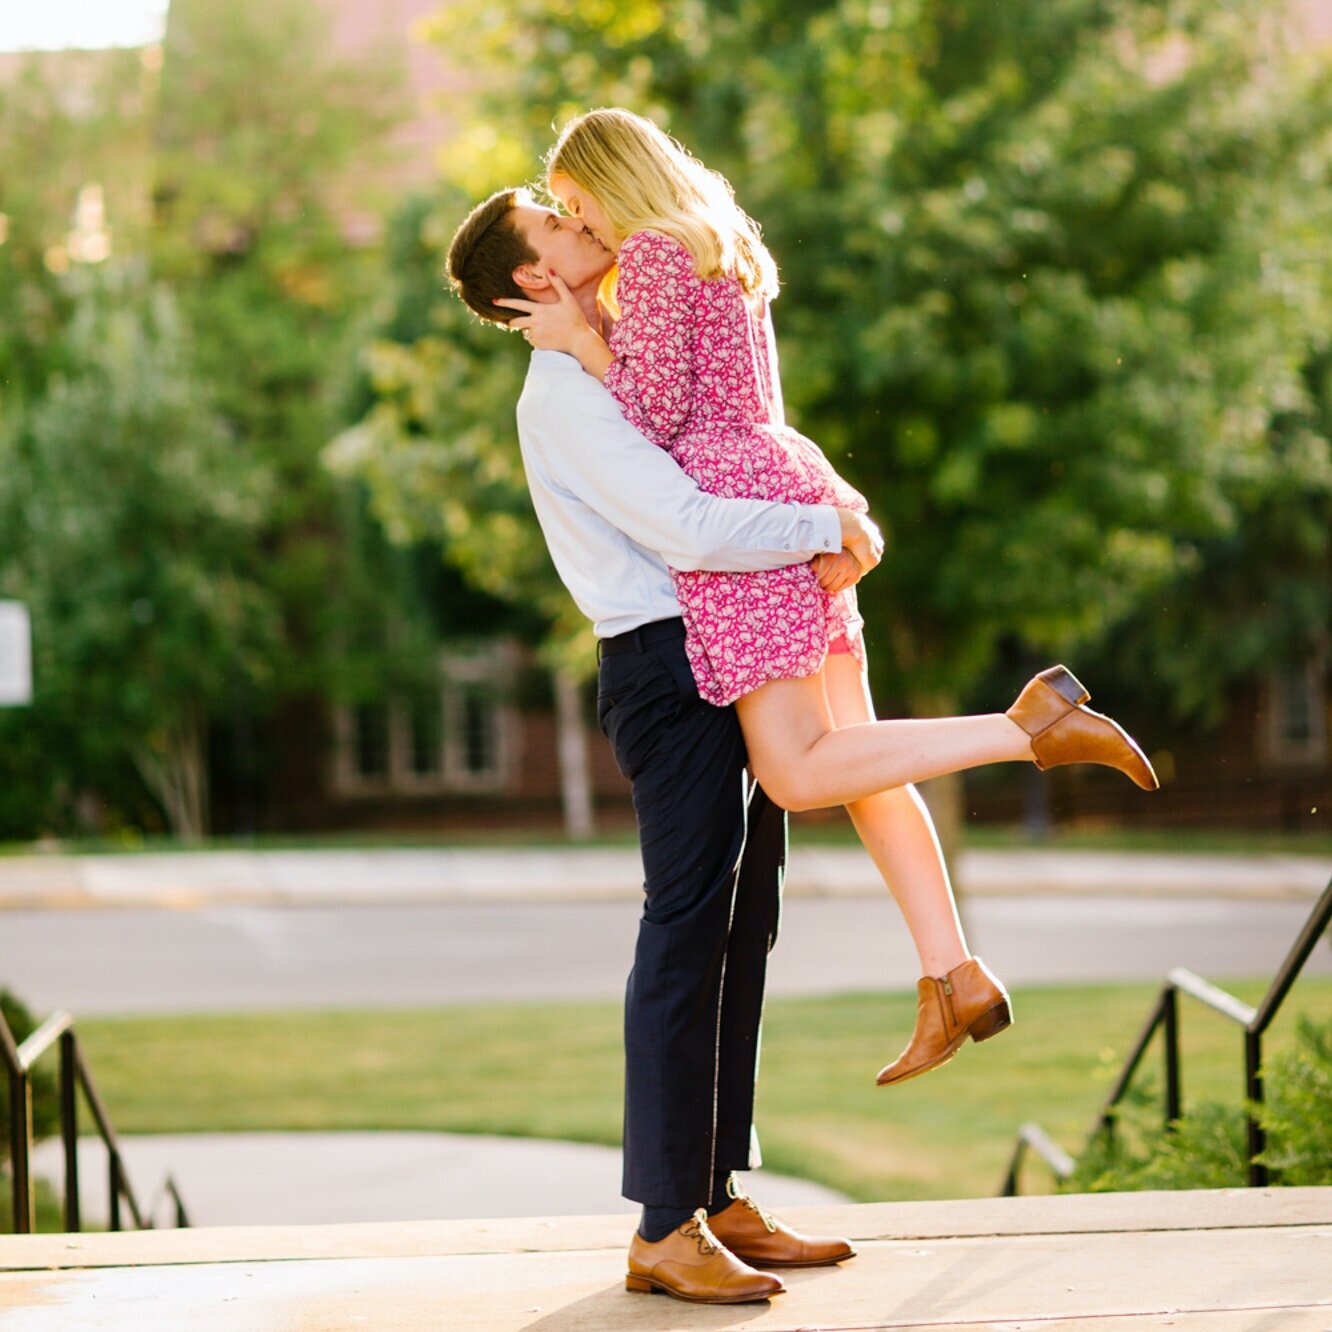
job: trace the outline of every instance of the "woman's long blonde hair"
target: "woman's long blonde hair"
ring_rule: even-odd
[[[547,179],[561,174],[595,198],[621,239],[646,228],[674,237],[690,253],[699,277],[733,276],[751,299],[773,300],[779,287],[775,264],[761,239],[759,227],[736,203],[732,188],[723,176],[707,167],[649,120],[621,108],[600,108],[585,113],[566,126],[546,158]]]

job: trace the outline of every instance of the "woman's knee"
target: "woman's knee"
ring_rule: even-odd
[[[791,811],[792,807],[788,800],[792,794],[779,767],[765,762],[759,757],[751,753],[750,764],[751,773],[755,782],[775,805],[784,810]]]
[[[760,761],[751,764],[755,780],[776,806],[789,812],[798,813],[822,807],[826,802],[819,799],[818,794],[809,780],[802,777],[798,765],[791,767],[775,764],[765,764]]]

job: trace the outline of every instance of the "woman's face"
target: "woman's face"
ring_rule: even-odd
[[[611,227],[601,206],[593,197],[573,182],[568,176],[557,173],[550,176],[547,185],[550,192],[570,215],[581,218],[587,228],[604,247],[613,254],[617,253],[622,239]]]

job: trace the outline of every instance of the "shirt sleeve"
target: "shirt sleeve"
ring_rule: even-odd
[[[660,555],[673,569],[748,572],[805,562],[818,553],[841,550],[841,526],[834,507],[724,498],[706,494],[662,449],[649,441],[625,419],[616,401],[594,379],[580,371],[547,384],[542,393],[520,400],[520,430],[528,440],[537,441],[551,480],[637,544]]]
[[[680,433],[688,416],[694,391],[691,349],[697,279],[689,252],[674,239],[646,230],[630,236],[619,249],[616,293],[621,315],[608,343],[615,358],[602,379],[628,420],[653,442],[664,446]]]

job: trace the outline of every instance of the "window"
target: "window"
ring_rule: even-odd
[[[450,648],[440,656],[439,687],[409,698],[366,703],[340,709],[336,717],[337,748],[334,784],[339,793],[350,795],[502,791],[511,784],[517,721],[508,699],[517,650],[505,641]]]
[[[354,749],[353,758],[354,770],[359,777],[370,780],[387,777],[389,770],[389,750],[390,720],[387,706],[379,704],[363,704],[354,709]]]
[[[1322,657],[1316,657],[1299,664],[1276,669],[1269,675],[1266,691],[1265,723],[1262,736],[1266,760],[1277,765],[1314,765],[1327,763],[1329,719],[1325,666]]]
[[[510,721],[509,711],[503,704],[512,666],[493,651],[450,652],[443,657],[445,732],[445,770],[450,788],[471,790],[502,789],[505,782]]]
[[[409,738],[409,762],[411,775],[415,778],[430,778],[438,776],[442,769],[443,741],[443,700],[441,692],[413,701],[407,710],[407,722]]]

